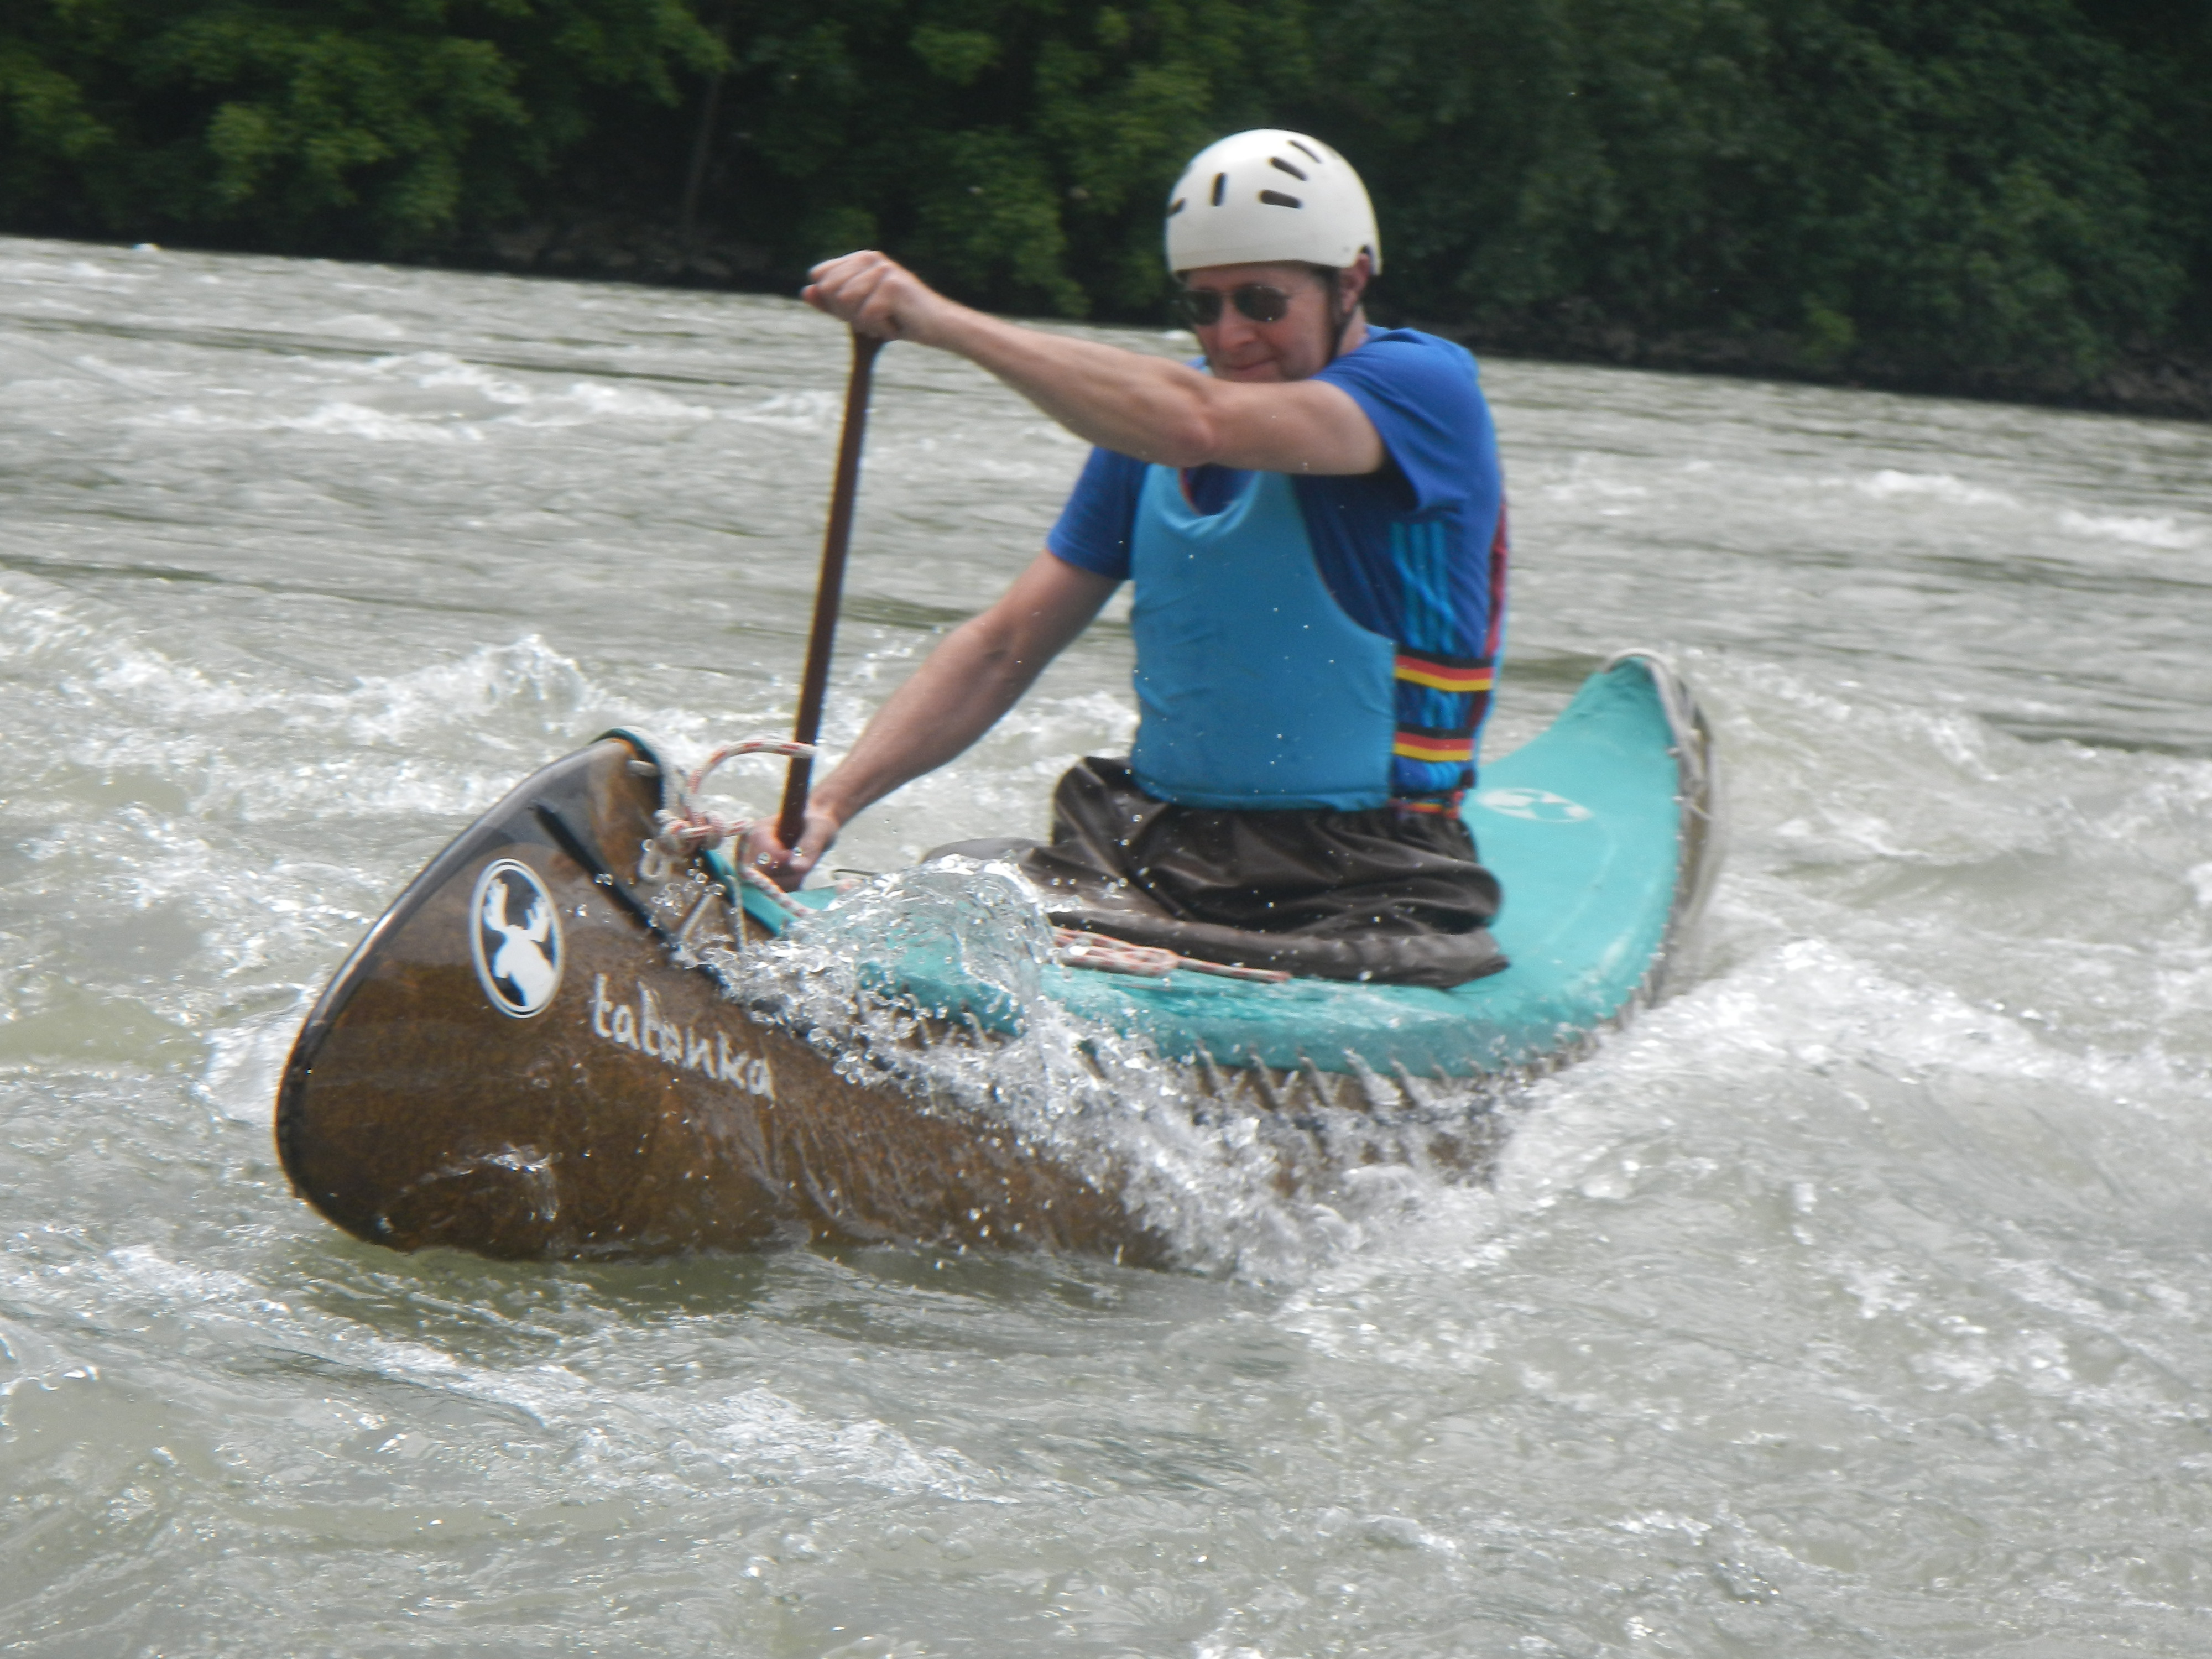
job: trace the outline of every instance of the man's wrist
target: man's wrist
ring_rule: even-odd
[[[827,795],[823,790],[810,794],[807,805],[808,819],[828,818],[833,832],[842,829],[849,814],[839,797]]]
[[[975,339],[975,324],[987,320],[984,315],[932,289],[924,289],[929,296],[904,337],[912,343],[965,356],[971,356]]]

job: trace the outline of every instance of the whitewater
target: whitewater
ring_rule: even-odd
[[[524,774],[618,724],[656,732],[684,759],[791,719],[846,362],[837,328],[786,299],[5,240],[0,245],[0,1655],[507,1655],[1423,1656],[2198,1655],[2212,1642],[2212,427],[2084,413],[1502,360],[1485,363],[1512,497],[1516,565],[1509,659],[1488,753],[1525,741],[1616,648],[1669,652],[1712,716],[1728,784],[1729,857],[1690,973],[1594,1058],[1521,1092],[1492,1181],[1467,1187],[1385,1167],[1342,1203],[1276,1214],[1232,1178],[1187,1193],[1188,1269],[882,1248],[556,1267],[393,1254],[337,1234],[289,1193],[269,1138],[275,1080],[307,1004],[398,888]],[[882,358],[827,735],[834,750],[931,646],[1034,555],[1084,451],[980,372],[899,345]],[[1040,830],[1053,777],[1131,734],[1126,604],[1117,603],[989,739],[854,823],[831,862],[887,871],[948,840]],[[1189,349],[1167,331],[1078,329],[1146,352]],[[732,777],[732,811],[773,806],[774,773]]]

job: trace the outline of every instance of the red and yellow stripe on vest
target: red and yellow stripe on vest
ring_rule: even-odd
[[[1449,694],[1488,693],[1494,686],[1495,667],[1486,660],[1449,657],[1434,653],[1415,653],[1401,650],[1395,656],[1395,678],[1400,681],[1418,684]]]
[[[1472,732],[1453,733],[1423,728],[1401,726],[1396,729],[1393,751],[1396,757],[1428,763],[1467,765],[1472,762],[1474,740]]]
[[[1393,755],[1397,763],[1395,803],[1401,810],[1443,814],[1455,811],[1464,789],[1472,780],[1474,738],[1495,678],[1491,661],[1400,649],[1395,658],[1395,677],[1399,684],[1399,722],[1394,733]]]

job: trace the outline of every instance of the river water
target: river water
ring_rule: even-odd
[[[520,775],[620,721],[660,733],[681,753],[788,721],[844,367],[836,329],[778,299],[0,241],[0,1655],[1474,1656],[2199,1655],[2212,1645],[2212,428],[2045,410],[1502,361],[1487,365],[1516,519],[1513,651],[1492,752],[1534,732],[1606,653],[1631,643],[1673,651],[1711,710],[1729,772],[1732,848],[1692,981],[1593,1059],[1530,1090],[1491,1187],[1412,1182],[1246,1249],[1240,1194],[1219,1194],[1221,1251],[1184,1273],[882,1248],[583,1268],[402,1257],[340,1237],[290,1195],[269,1142],[272,1086],[307,1002],[398,885]],[[830,730],[840,742],[945,626],[977,608],[1035,550],[1082,451],[976,372],[902,346],[884,357]],[[884,869],[941,840],[1036,829],[1058,768],[1128,735],[1127,629],[1110,614],[976,751],[854,825],[837,861]]]

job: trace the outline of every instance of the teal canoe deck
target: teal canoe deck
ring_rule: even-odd
[[[1618,659],[1591,678],[1549,729],[1520,749],[1487,765],[1463,810],[1483,858],[1502,881],[1505,905],[1492,930],[1512,964],[1503,972],[1449,989],[1300,979],[1266,985],[1183,971],[1154,981],[1047,964],[1040,988],[1080,1018],[1148,1040],[1167,1058],[1342,1073],[1359,1068],[1463,1078],[1537,1068],[1571,1054],[1652,993],[1711,875],[1711,769],[1707,732],[1687,695],[1665,663],[1638,653]],[[970,1014],[987,1026],[1006,1029],[1020,1017],[952,970],[953,954],[920,946],[884,964],[882,979],[922,1008]],[[771,929],[784,925],[769,903],[748,891],[747,911]],[[835,900],[827,889],[796,896],[817,907]]]

